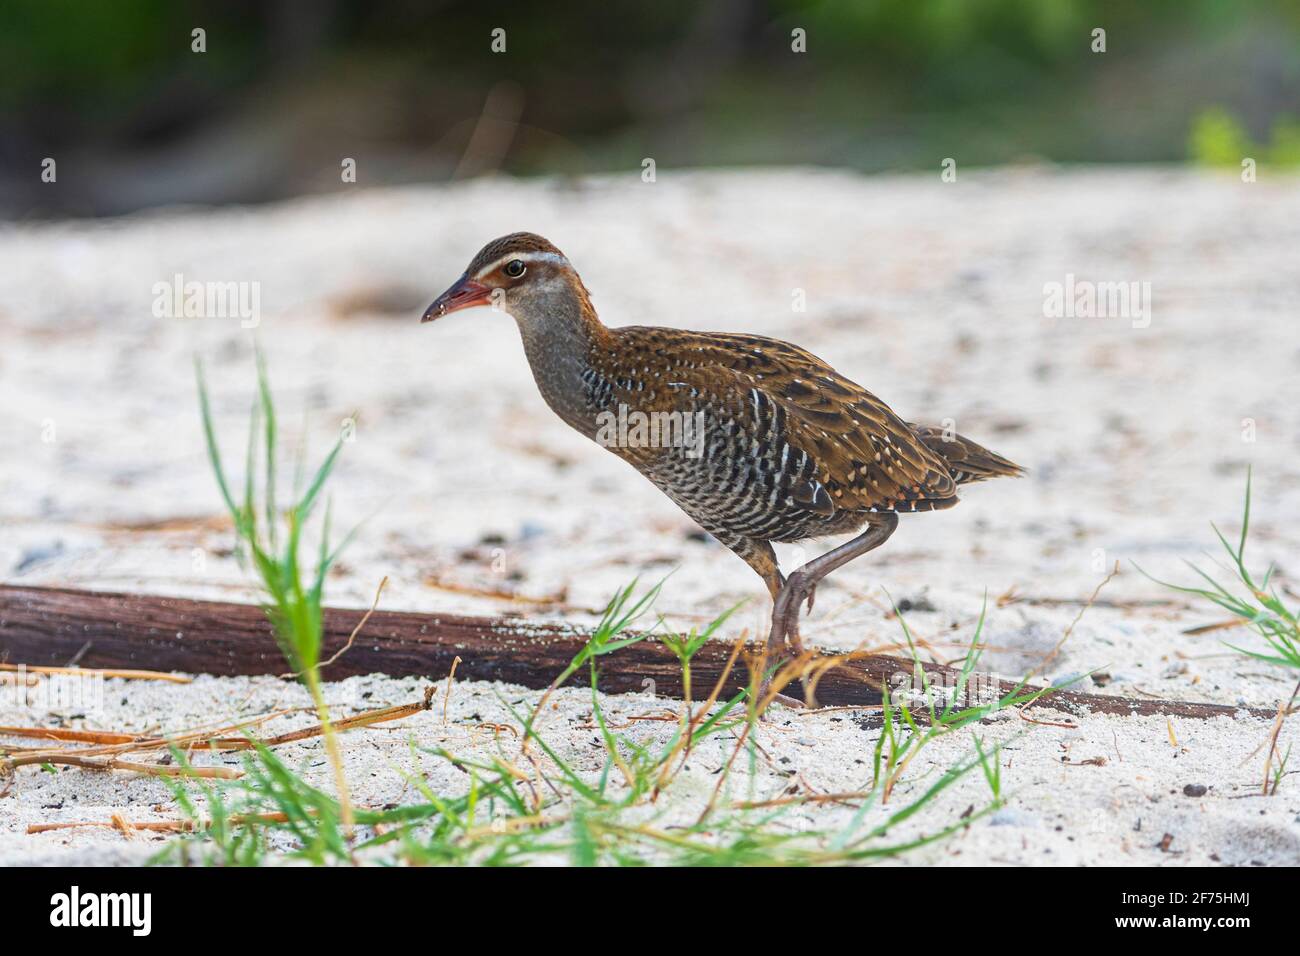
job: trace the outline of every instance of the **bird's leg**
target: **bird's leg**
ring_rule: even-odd
[[[883,544],[896,529],[898,521],[895,513],[871,514],[868,526],[862,534],[841,546],[809,562],[790,574],[777,601],[777,607],[782,609],[782,629],[795,652],[802,652],[798,631],[798,619],[805,600],[811,610],[817,584],[829,573]]]
[[[789,587],[789,581],[779,582],[773,593],[773,614],[765,654],[764,667],[767,672],[758,691],[758,699],[760,703],[770,698],[789,707],[805,707],[802,699],[778,692],[771,694],[772,681],[787,649],[796,657],[804,653],[798,630],[798,601],[792,601],[793,592]],[[802,681],[797,678],[790,684],[802,687]]]
[[[884,543],[896,529],[898,521],[896,513],[871,513],[866,528],[859,536],[823,555],[806,563],[787,578],[782,577],[770,544],[765,542],[748,540],[729,546],[751,566],[765,580],[773,599],[773,614],[766,647],[767,663],[779,662],[787,649],[796,656],[804,652],[799,632],[799,618],[805,601],[811,611],[817,584],[830,573]],[[759,701],[766,699],[770,691],[771,677],[765,677],[759,691]],[[798,701],[778,694],[776,698],[785,703],[799,705]]]
[[[795,655],[801,654],[803,649],[799,631],[799,611],[800,599],[798,595],[802,588],[801,571],[795,571],[785,581],[779,592],[774,599],[772,635],[780,634],[781,643],[768,649],[774,655],[786,647]]]
[[[747,538],[736,541],[720,538],[731,550],[748,563],[763,580],[769,591],[775,607],[784,588],[785,579],[781,573],[772,547],[769,542]],[[772,630],[769,634],[768,643],[769,653],[782,647],[783,641],[778,633],[778,616],[774,613]]]
[[[789,625],[791,617],[787,606],[788,596],[787,582],[781,573],[771,544],[762,540],[745,539],[735,543],[724,541],[733,551],[747,562],[763,579],[773,600],[773,610],[763,666],[765,671],[757,696],[758,701],[766,700],[770,693],[771,677],[767,672],[779,664],[788,643],[798,652],[800,647],[797,629],[797,613],[794,617],[794,628],[793,641],[789,640]],[[802,706],[802,701],[778,693],[774,699],[793,707]]]

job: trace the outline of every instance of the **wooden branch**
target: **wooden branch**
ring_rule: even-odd
[[[281,675],[285,666],[263,611],[256,606],[145,595],[0,585],[0,661],[59,666],[78,654],[82,669],[134,668],[225,675]],[[322,670],[327,680],[374,673],[442,679],[459,656],[458,679],[514,683],[536,689],[547,687],[584,645],[588,635],[576,627],[502,618],[463,617],[445,614],[375,611],[351,648]],[[680,664],[671,651],[654,639],[636,643],[600,659],[599,689],[610,694],[651,689],[662,697],[682,695]],[[882,686],[911,680],[913,661],[870,654],[829,667],[817,684],[817,702],[831,707],[880,704]],[[1159,715],[1202,719],[1243,713],[1270,721],[1275,712],[1192,702],[1142,700],[1061,690],[1050,693],[1032,707],[1076,714]],[[323,660],[342,648],[366,612],[349,609],[325,610]],[[732,646],[718,640],[705,645],[691,663],[696,687],[711,687],[725,667]],[[957,670],[927,663],[924,670],[932,684],[953,686]],[[724,693],[733,694],[749,679],[742,665],[729,677]],[[1009,692],[1015,684],[999,680],[999,693]],[[585,669],[571,683],[587,682]]]

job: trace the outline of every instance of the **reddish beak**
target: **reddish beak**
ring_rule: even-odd
[[[461,309],[490,304],[492,290],[487,286],[467,276],[463,276],[432,303],[423,315],[422,322],[428,322]]]

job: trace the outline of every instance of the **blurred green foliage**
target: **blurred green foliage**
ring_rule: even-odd
[[[1300,101],[1300,1],[1290,0],[674,0],[501,6],[463,0],[0,0],[0,156],[26,172],[56,148],[72,146],[136,160],[218,128],[234,151],[253,141],[263,149],[266,171],[254,192],[233,175],[208,197],[197,193],[177,160],[168,168],[173,190],[155,201],[225,201],[269,198],[303,188],[303,173],[338,155],[385,156],[394,181],[502,169],[516,173],[575,173],[638,167],[645,155],[671,166],[822,164],[869,170],[934,168],[951,155],[966,167],[1019,161],[1239,163],[1244,149],[1262,163],[1295,166],[1300,137],[1291,115]],[[80,212],[112,209],[117,184],[92,176],[97,157],[87,156],[79,191],[40,191],[25,174],[12,194],[20,211],[55,202]],[[460,165],[474,128],[496,93],[513,132],[468,169]],[[488,38],[496,27],[507,30],[508,52],[492,53]],[[191,53],[191,30],[207,30],[207,53]],[[806,53],[791,50],[794,29],[806,31]],[[1092,49],[1096,29],[1105,30],[1106,50]]]
[[[1198,164],[1215,167],[1238,167],[1244,158],[1252,156],[1255,151],[1245,131],[1226,110],[1216,107],[1205,110],[1199,115],[1194,123],[1189,142],[1189,156]]]
[[[1239,168],[1244,159],[1250,158],[1259,163],[1282,169],[1300,167],[1300,123],[1290,116],[1281,116],[1274,122],[1269,142],[1254,142],[1240,123],[1221,107],[1212,107],[1201,112],[1194,122],[1189,140],[1189,156],[1193,162],[1203,166]]]
[[[129,109],[135,98],[190,73],[196,64],[190,50],[191,30],[199,25],[224,32],[225,42],[213,43],[201,71],[232,82],[244,78],[253,65],[251,51],[259,44],[258,31],[248,29],[237,3],[224,9],[213,4],[200,12],[196,4],[155,0],[114,0],[100,3],[89,0],[5,0],[0,5],[0,62],[4,80],[0,87],[0,107],[32,115],[52,107],[61,111],[93,113],[107,109]]]

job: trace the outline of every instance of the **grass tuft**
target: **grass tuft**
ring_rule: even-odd
[[[340,801],[340,816],[346,830],[352,829],[353,816],[342,759],[323,693],[319,671],[322,640],[323,589],[326,576],[351,534],[335,550],[330,550],[331,508],[326,506],[315,568],[304,583],[305,568],[300,556],[303,533],[342,449],[342,436],[315,471],[309,484],[282,513],[277,497],[278,426],[264,358],[259,350],[256,355],[258,390],[250,415],[242,501],[236,501],[223,466],[202,366],[196,358],[195,366],[200,408],[208,455],[221,495],[233,519],[239,554],[255,569],[266,597],[263,604],[282,654],[311,697],[319,718]],[[258,447],[263,453],[261,489],[258,493]]]
[[[637,597],[632,584],[614,596],[593,636],[531,709],[523,713],[499,697],[519,733],[519,754],[469,759],[441,746],[410,745],[412,766],[428,756],[445,762],[467,777],[464,791],[452,797],[433,790],[422,772],[405,774],[418,800],[386,809],[354,808],[357,839],[349,842],[341,802],[303,780],[267,748],[259,746],[244,754],[245,777],[232,781],[186,780],[177,784],[177,804],[194,830],[168,849],[172,859],[235,864],[265,862],[269,852],[284,852],[313,863],[370,862],[413,864],[501,865],[560,862],[582,865],[823,865],[863,862],[897,856],[954,835],[1003,804],[999,748],[974,737],[972,751],[950,766],[926,771],[931,780],[915,779],[900,804],[900,783],[921,752],[936,741],[997,712],[1032,701],[1040,692],[1016,691],[970,707],[959,704],[960,692],[940,695],[927,684],[909,698],[886,694],[876,755],[858,791],[832,795],[785,793],[786,779],[779,776],[774,793],[760,793],[764,749],[757,742],[765,726],[748,703],[757,692],[757,682],[722,701],[719,682],[698,709],[686,701],[671,733],[641,738],[613,730],[596,689],[600,659],[651,635],[625,633],[650,607],[658,586]],[[579,770],[537,727],[552,691],[585,666],[589,670],[592,712],[605,758],[598,772]],[[677,784],[689,754],[711,740],[726,754],[712,796],[694,821],[683,816],[681,804],[700,806],[693,790],[672,803],[659,799]],[[889,836],[897,827],[923,813],[938,813],[941,798],[971,774],[982,777],[989,796],[982,806],[937,822],[926,834],[899,841]],[[700,632],[666,637],[677,650],[684,677],[695,651],[727,620],[724,614]],[[799,810],[821,802],[844,806],[834,826],[809,827]],[[980,654],[977,628],[961,672],[971,674]],[[199,788],[208,816],[186,792],[191,785]]]
[[[1260,578],[1251,573],[1245,562],[1245,551],[1249,533],[1251,508],[1251,478],[1248,472],[1241,529],[1235,545],[1215,525],[1211,525],[1230,562],[1229,566],[1218,565],[1236,581],[1232,586],[1226,586],[1213,576],[1190,562],[1186,563],[1205,583],[1204,587],[1181,586],[1155,578],[1138,568],[1148,578],[1172,590],[1202,598],[1229,612],[1238,621],[1254,629],[1264,640],[1267,650],[1254,650],[1224,642],[1232,649],[1250,658],[1300,671],[1300,610],[1288,608],[1273,582],[1274,567],[1271,563]]]
[[[1300,672],[1300,610],[1289,608],[1273,583],[1275,566],[1270,564],[1259,578],[1246,566],[1245,551],[1249,535],[1252,495],[1252,478],[1248,470],[1240,534],[1234,544],[1216,526],[1212,527],[1229,560],[1228,566],[1218,565],[1236,582],[1229,586],[1190,562],[1186,563],[1206,584],[1202,587],[1180,586],[1154,578],[1139,567],[1139,571],[1153,581],[1178,592],[1199,597],[1229,612],[1233,617],[1226,625],[1247,625],[1263,638],[1265,650],[1246,648],[1224,640],[1225,645],[1237,653],[1256,660]],[[1284,720],[1293,710],[1300,695],[1300,674],[1290,697],[1279,702],[1278,711],[1267,746],[1262,785],[1262,794],[1275,793],[1285,775],[1291,751],[1289,744],[1285,752],[1279,753],[1279,738]]]

